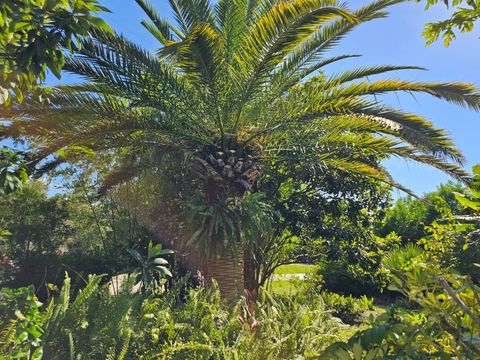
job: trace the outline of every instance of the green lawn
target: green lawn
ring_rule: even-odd
[[[282,279],[284,275],[297,274],[310,274],[315,272],[316,268],[315,265],[296,263],[298,264],[290,264],[281,266],[275,270],[276,279],[271,282],[269,286],[270,292],[281,295],[294,295],[298,293],[301,289],[307,285],[303,280],[297,279]]]
[[[307,274],[315,272],[316,268],[316,265],[296,263],[298,264],[293,264],[283,265],[277,268],[274,273],[278,275],[297,274],[303,273]]]
[[[281,295],[295,295],[305,286],[304,281],[295,279],[291,279],[289,280],[275,280],[270,283],[268,287],[269,291],[274,294]]]

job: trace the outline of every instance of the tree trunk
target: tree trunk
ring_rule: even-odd
[[[206,284],[210,286],[214,279],[218,284],[222,297],[231,298],[237,298],[242,294],[244,287],[244,270],[243,247],[239,243],[238,248],[239,257],[235,260],[231,254],[223,254],[216,257],[209,257],[206,263],[205,276]]]
[[[249,290],[252,293],[258,293],[259,283],[259,270],[256,265],[255,260],[252,253],[252,249],[246,248],[244,252],[244,283],[245,289]]]
[[[180,220],[172,216],[165,216],[160,217],[153,215],[157,212],[152,212],[152,216],[143,218],[143,223],[162,245],[175,251],[174,256],[184,268],[188,269],[193,276],[198,278],[201,282],[208,286],[212,284],[214,278],[218,284],[222,297],[238,298],[243,293],[244,285],[244,246],[239,242],[237,246],[238,259],[234,259],[229,251],[225,251],[222,255],[208,257],[200,250],[192,246],[186,246],[186,240],[189,236]]]

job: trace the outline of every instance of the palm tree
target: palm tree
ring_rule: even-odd
[[[244,229],[259,223],[251,216],[262,207],[262,201],[253,194],[267,167],[287,162],[324,171],[339,170],[372,178],[399,187],[381,165],[371,161],[371,157],[399,157],[431,165],[462,181],[469,177],[460,167],[463,157],[443,130],[434,127],[428,119],[385,105],[378,96],[393,92],[426,93],[458,105],[480,111],[480,92],[471,84],[412,82],[394,79],[370,81],[366,77],[401,70],[421,69],[413,66],[380,66],[364,67],[328,76],[323,71],[327,65],[357,56],[351,54],[329,57],[327,52],[359,24],[386,16],[384,9],[403,0],[380,0],[352,12],[335,0],[220,0],[213,5],[207,0],[169,0],[176,23],[163,20],[146,0],[135,0],[150,18],[142,23],[161,45],[154,55],[118,34],[96,32],[82,42],[79,50],[67,58],[64,70],[81,77],[84,82],[43,90],[22,102],[1,111],[0,116],[7,120],[0,130],[4,137],[18,138],[27,137],[37,149],[36,162],[40,171],[46,171],[85,152],[110,155],[112,172],[104,178],[104,190],[145,173],[161,187],[161,208],[148,221],[164,239],[175,239],[175,250],[184,245],[191,259],[202,259],[207,279],[216,278],[223,293],[233,292],[235,282],[242,286],[242,245],[251,233]]]

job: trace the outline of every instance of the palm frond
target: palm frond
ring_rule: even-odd
[[[303,73],[301,79],[310,74],[316,71],[321,67],[310,64],[323,61],[321,58],[326,51],[330,50],[334,47],[350,32],[358,25],[372,20],[384,17],[388,14],[382,11],[386,8],[402,1],[388,0],[380,0],[359,9],[353,12],[357,20],[353,22],[348,19],[341,18],[320,28],[305,40],[301,42],[286,56],[276,72],[276,76],[287,79],[299,71]]]
[[[285,93],[295,85],[300,83],[304,79],[311,74],[321,69],[326,66],[331,64],[345,59],[358,57],[361,55],[347,54],[332,57],[324,58],[309,66],[292,74],[285,71],[281,68],[279,71],[274,73],[271,79],[271,96],[269,100],[271,100],[271,98],[275,98]]]
[[[249,26],[253,23],[253,12],[257,5],[257,0],[220,0],[215,6],[215,11],[216,21],[224,39],[224,44],[222,52],[228,62],[233,65],[233,57],[242,41],[247,34]]]
[[[351,84],[344,87],[334,87],[329,95],[334,98],[371,95],[378,95],[390,92],[398,92],[402,91],[409,92],[421,92],[429,94],[460,106],[468,107],[476,111],[480,111],[480,92],[476,87],[470,84],[454,82],[448,83],[436,83],[414,82],[395,80],[381,80],[372,82],[364,81]],[[325,87],[328,88],[332,85],[327,82]]]
[[[162,182],[174,182],[188,175],[189,185],[179,190],[168,191],[174,201],[183,201],[192,188],[201,188],[208,201],[223,203],[241,198],[262,177],[264,167],[293,161],[314,171],[341,171],[372,178],[407,191],[394,181],[380,163],[383,158],[397,157],[433,166],[464,182],[469,177],[460,167],[464,159],[447,132],[434,126],[429,119],[385,105],[382,96],[393,92],[422,93],[480,112],[480,92],[474,85],[456,82],[434,83],[384,79],[372,81],[368,78],[402,70],[422,70],[414,66],[367,66],[331,75],[325,73],[326,66],[358,55],[327,56],[328,52],[359,24],[387,16],[386,8],[403,0],[380,0],[352,12],[336,0],[220,0],[212,4],[209,0],[169,0],[175,20],[171,22],[163,20],[148,0],[136,0],[148,18],[143,24],[162,45],[155,54],[117,34],[97,31],[81,42],[77,52],[67,55],[65,71],[81,78],[82,83],[42,90],[27,97],[23,103],[0,109],[0,138],[26,138],[35,144],[36,155],[31,163],[40,173],[52,169],[64,161],[75,161],[83,155],[79,149],[110,155],[112,172],[105,175],[103,191],[144,174]],[[206,234],[214,234],[221,240],[220,229],[227,229],[209,222]],[[228,214],[221,214],[223,225],[233,224]],[[171,166],[166,176],[162,172],[168,161]]]
[[[120,35],[103,34],[98,34],[96,39],[85,39],[82,43],[82,48],[79,53],[66,59],[65,70],[82,76],[94,83],[109,87],[109,92],[137,101],[148,100],[154,105],[160,105],[174,101],[177,107],[182,100],[185,104],[195,98],[185,80],[171,64],[157,59],[138,46],[130,42]]]
[[[214,26],[215,24],[215,16],[211,5],[208,0],[168,0],[174,13],[175,18],[180,27],[181,31],[186,34],[188,34],[196,24],[208,24]]]
[[[241,51],[237,54],[237,58],[242,67],[241,71],[247,76],[244,95],[247,98],[251,96],[253,90],[262,84],[270,71],[281,62],[284,57],[297,46],[298,42],[304,41],[322,25],[336,18],[341,17],[351,22],[357,22],[356,17],[344,8],[337,5],[337,1],[317,0],[298,0],[290,2],[280,2],[273,6],[270,11],[262,16],[245,38]]]
[[[175,27],[167,21],[161,19],[158,14],[155,8],[146,0],[135,0],[145,13],[149,17],[150,21],[142,21],[142,25],[153,35],[159,40],[162,45],[165,45],[173,41],[178,41],[178,38],[182,39],[184,35]]]
[[[375,75],[382,74],[388,72],[404,70],[426,70],[425,68],[416,66],[400,66],[384,65],[382,66],[371,66],[345,71],[338,75],[334,75],[329,77],[326,82],[328,85],[325,86],[338,86],[347,82]]]
[[[415,149],[411,149],[408,151],[403,151],[403,149],[397,149],[398,153],[394,155],[400,158],[411,160],[415,162],[434,167],[455,179],[459,181],[464,183],[468,183],[472,176],[461,167],[428,154],[423,154],[415,153]]]

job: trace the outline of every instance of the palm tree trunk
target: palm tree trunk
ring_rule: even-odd
[[[218,284],[222,297],[231,298],[237,298],[242,294],[244,287],[244,270],[243,245],[237,244],[239,257],[235,259],[231,254],[223,254],[216,257],[211,257],[207,259],[205,273],[206,284],[211,285],[214,279]]]
[[[143,218],[143,223],[162,245],[175,251],[174,256],[181,263],[183,267],[189,270],[191,274],[199,279],[201,284],[202,282],[209,287],[214,279],[218,284],[222,297],[238,298],[242,294],[244,287],[244,261],[243,257],[244,249],[243,244],[239,243],[237,245],[238,258],[234,259],[228,250],[222,255],[207,257],[200,250],[190,246],[185,246],[187,236],[179,220],[165,215],[161,217],[151,215],[153,216]]]

